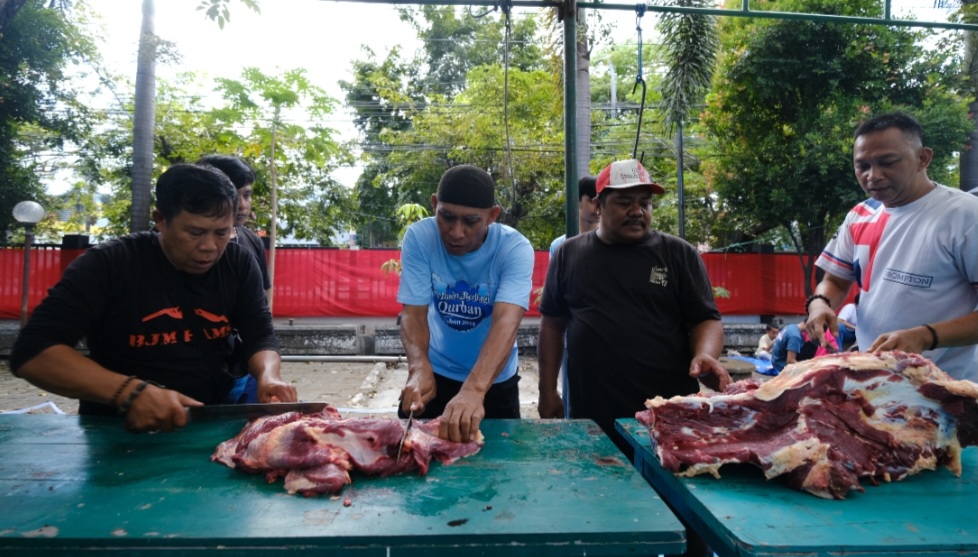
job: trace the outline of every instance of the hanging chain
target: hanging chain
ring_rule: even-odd
[[[638,62],[636,81],[632,91],[632,95],[640,84],[642,88],[641,101],[637,119],[636,137],[633,149],[632,158],[637,159],[637,154],[645,103],[646,95],[646,83],[643,77],[643,48],[641,18],[645,15],[646,8],[646,4],[636,4],[636,27],[638,38],[638,52],[637,56]]]

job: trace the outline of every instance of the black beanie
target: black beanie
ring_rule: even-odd
[[[495,205],[494,192],[494,182],[490,174],[484,170],[472,165],[460,165],[448,169],[441,177],[437,192],[437,198],[439,202],[454,204],[469,207],[483,209],[491,208]]]

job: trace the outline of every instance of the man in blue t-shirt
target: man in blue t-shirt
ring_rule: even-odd
[[[771,356],[772,364],[776,371],[780,373],[786,365],[800,361],[805,358],[801,356],[802,350],[807,340],[807,336],[802,334],[802,329],[805,325],[804,321],[798,324],[790,324],[782,328],[771,347]]]
[[[530,242],[517,231],[496,221],[502,209],[496,204],[493,179],[486,171],[470,165],[460,165],[445,171],[431,200],[434,215],[408,227],[403,242],[401,259],[402,273],[397,300],[403,304],[400,333],[409,365],[407,384],[402,392],[399,414],[403,419],[413,410],[415,418],[441,418],[439,437],[464,443],[475,438],[482,419],[520,418],[517,366],[518,360],[516,336],[523,315],[529,303],[534,256]]]

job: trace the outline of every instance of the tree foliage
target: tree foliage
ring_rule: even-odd
[[[719,46],[719,38],[715,17],[694,14],[666,13],[660,19],[659,28],[662,38],[662,54],[667,68],[661,84],[664,104],[663,108],[667,121],[672,125],[680,124],[686,120],[693,107],[702,101],[703,97],[711,82]],[[688,7],[706,7],[710,4],[705,0],[678,0],[677,5]]]
[[[501,63],[503,58],[504,18],[491,17],[492,11],[474,15],[470,9],[461,13],[452,6],[437,6],[425,5],[413,10],[402,9],[402,18],[414,27],[422,44],[421,62],[426,70],[421,78],[421,88],[427,92],[450,97],[464,90],[468,71],[474,67]],[[524,71],[542,69],[545,61],[539,42],[535,36],[537,28],[535,17],[513,18],[509,50],[510,66]]]
[[[202,0],[196,9],[203,12],[209,19],[216,21],[221,29],[231,20],[231,13],[230,6],[231,0]],[[260,13],[260,8],[258,0],[240,0],[242,4],[256,13]]]
[[[368,226],[374,239],[382,238],[389,245],[395,241],[395,208],[402,203],[427,203],[442,172],[453,164],[470,163],[487,168],[497,180],[498,199],[505,210],[501,221],[516,227],[540,249],[564,231],[563,112],[563,85],[547,59],[532,63],[520,61],[525,53],[537,53],[525,46],[542,42],[530,32],[538,28],[533,16],[513,22],[515,49],[508,72],[501,58],[505,45],[499,44],[501,20],[474,17],[449,8],[426,8],[408,14],[422,18],[413,20],[426,48],[416,60],[404,61],[399,51],[392,51],[381,61],[369,50],[367,59],[355,63],[355,81],[343,84],[348,104],[356,111],[356,125],[360,131],[365,169],[356,188],[362,219],[372,219]],[[638,93],[632,90],[637,68],[634,48],[598,51],[595,59],[602,68],[614,66],[618,73],[597,71],[589,100],[609,107],[613,88],[617,110],[593,110],[591,172],[595,173],[612,160],[630,157],[638,126]],[[649,75],[648,104],[639,144],[647,168],[660,179],[673,175],[675,152],[670,141],[663,139],[653,122],[662,122],[658,74]],[[662,205],[662,223],[674,231],[678,221],[674,192]],[[701,180],[693,177],[695,196],[686,203],[702,208],[709,204]],[[656,67],[655,46],[648,44],[643,47],[649,67]],[[708,233],[706,228],[698,227],[696,234]]]
[[[360,134],[358,143],[363,167],[354,188],[358,209],[354,216],[354,223],[361,241],[370,246],[394,246],[397,240],[397,229],[394,212],[398,206],[409,201],[404,195],[414,188],[400,187],[404,177],[393,171],[388,159],[391,149],[380,137],[386,131],[401,131],[411,127],[411,115],[416,106],[423,106],[425,101],[422,92],[416,87],[418,71],[417,64],[402,60],[400,49],[395,47],[380,61],[370,49],[364,49],[366,59],[353,61],[354,81],[341,81],[340,85],[345,92],[346,105],[353,110],[355,125]],[[413,202],[423,202],[421,198]]]
[[[435,21],[414,20],[428,47],[416,60],[403,61],[399,52],[390,52],[383,61],[368,51],[369,59],[355,63],[356,80],[343,84],[348,104],[356,110],[366,167],[356,187],[362,215],[375,242],[383,229],[387,246],[394,242],[394,209],[401,203],[426,203],[441,173],[450,165],[465,162],[483,165],[496,176],[504,222],[518,227],[537,247],[543,247],[564,230],[563,136],[562,83],[549,58],[538,64],[523,64],[516,54],[508,75],[500,57],[506,45],[491,43],[499,34],[477,29],[499,27],[499,22],[442,8],[413,12]],[[618,74],[597,72],[591,98],[585,99],[584,110],[589,111],[591,100],[603,107],[590,113],[593,145],[588,172],[595,173],[612,160],[630,157],[638,126],[638,93],[631,88],[637,68],[634,48],[598,51],[596,60],[603,67],[617,67]],[[670,176],[675,165],[675,150],[649,123],[662,121],[657,85],[661,76],[649,75],[648,109],[639,143],[644,162],[658,178]],[[519,38],[520,30],[534,30],[538,25],[516,21],[513,44],[540,42],[540,37]],[[663,206],[663,223],[676,227],[675,193]],[[655,47],[648,43],[643,49],[650,67],[656,67]],[[508,118],[511,130],[507,137],[505,123]],[[605,109],[614,102],[616,110]],[[465,67],[464,82],[459,76]]]
[[[348,153],[335,139],[336,131],[321,123],[336,109],[336,101],[307,79],[304,69],[287,70],[280,76],[268,76],[256,68],[245,68],[241,80],[218,78],[218,88],[228,105],[219,112],[221,118],[244,128],[242,135],[245,144],[241,156],[253,162],[256,169],[263,174],[262,186],[256,187],[257,207],[269,209],[260,223],[269,225],[268,216],[271,212],[269,186],[274,171],[278,187],[278,207],[280,216],[276,233],[330,245],[336,233],[349,228],[350,198],[348,191],[329,175],[339,167],[350,162]],[[297,122],[309,122],[305,127]]]
[[[917,114],[928,130],[927,144],[936,150],[931,176],[938,180],[946,178],[952,152],[960,141],[964,117],[960,102],[949,92],[941,72],[949,60],[921,47],[919,32],[904,29],[810,21],[783,20],[731,26],[731,47],[722,62],[704,118],[720,156],[710,165],[709,176],[723,202],[724,218],[739,224],[742,235],[728,239],[731,244],[748,242],[772,228],[780,227],[803,255],[802,262],[810,288],[815,259],[847,211],[864,196],[852,176],[851,133],[862,117],[898,108]],[[817,0],[764,3],[778,10],[861,16],[877,16],[878,5],[871,1],[840,3]]]
[[[268,232],[271,218],[269,179],[271,161],[270,144],[273,128],[277,137],[275,157],[279,187],[279,235],[312,239],[325,245],[333,245],[335,234],[348,228],[351,195],[348,190],[330,178],[328,174],[349,161],[349,154],[334,138],[336,131],[319,124],[301,125],[296,122],[320,122],[335,109],[335,101],[307,81],[302,70],[287,71],[282,76],[267,76],[255,69],[245,69],[241,79],[220,78],[216,89],[225,101],[215,106],[205,99],[197,76],[191,73],[180,74],[175,81],[159,80],[155,116],[155,176],[172,164],[193,162],[209,154],[231,154],[241,157],[256,170],[254,210],[258,217],[253,226]],[[94,233],[99,239],[128,233],[127,209],[131,200],[128,187],[132,161],[126,147],[131,137],[131,104],[125,104],[120,111],[113,113],[111,123],[84,144],[82,166],[89,181],[110,186],[113,194],[101,205],[109,225]],[[283,109],[276,116],[275,105]]]
[[[61,149],[66,143],[87,133],[90,121],[86,109],[77,102],[78,94],[65,72],[72,62],[95,56],[94,45],[78,31],[61,6],[48,8],[43,0],[28,0],[3,29],[0,41],[0,122],[0,245],[7,243],[9,233],[20,228],[11,215],[12,207],[20,201],[33,200],[46,205],[41,178],[54,170],[51,154]]]

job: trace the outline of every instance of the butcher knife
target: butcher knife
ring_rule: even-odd
[[[403,450],[404,443],[409,432],[413,424],[413,417],[414,411],[413,407],[410,411],[402,436],[401,436],[396,457],[395,462],[399,461],[402,454]]]
[[[223,405],[208,405],[196,407],[189,407],[187,412],[189,421],[231,419],[254,419],[260,417],[280,414],[288,412],[319,413],[329,405],[325,402],[295,402],[293,403],[258,403]]]

